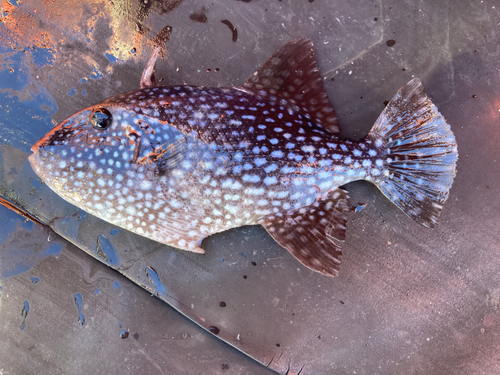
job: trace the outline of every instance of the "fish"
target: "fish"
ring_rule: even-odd
[[[338,276],[346,234],[347,215],[350,211],[348,192],[343,185],[356,180],[368,180],[408,216],[425,227],[433,228],[447,198],[455,176],[458,156],[456,140],[448,123],[425,93],[419,79],[414,78],[400,88],[382,112],[366,137],[356,141],[339,137],[339,120],[324,88],[316,60],[313,42],[309,38],[289,41],[276,52],[240,86],[221,88],[188,85],[158,86],[153,72],[161,49],[156,47],[143,72],[138,90],[117,95],[77,112],[51,130],[33,145],[29,160],[34,171],[54,192],[73,205],[112,224],[171,247],[203,254],[202,240],[210,235],[243,225],[262,225],[273,239],[309,269],[328,276]]]

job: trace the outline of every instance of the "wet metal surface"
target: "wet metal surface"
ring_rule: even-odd
[[[100,374],[110,373],[131,374],[145,373],[152,374],[264,374],[272,372],[199,328],[159,300],[137,286],[112,269],[98,262],[45,227],[31,223],[25,223],[22,217],[0,206],[0,227],[3,233],[8,232],[1,240],[0,251],[0,369],[3,374]]]
[[[500,6],[494,1],[452,3],[425,1],[414,3],[392,1],[334,2],[249,1],[223,2],[193,1],[112,6],[110,2],[72,3],[66,8],[35,1],[0,3],[0,194],[32,214],[92,257],[72,247],[50,249],[47,233],[22,219],[2,221],[0,256],[2,276],[0,300],[2,339],[0,353],[22,364],[27,352],[31,363],[25,372],[71,371],[68,359],[77,352],[82,363],[91,357],[95,371],[125,364],[112,353],[121,345],[130,345],[129,368],[153,373],[180,373],[189,364],[194,373],[213,367],[213,373],[260,373],[245,356],[238,357],[227,345],[217,345],[221,339],[278,372],[307,374],[496,373],[500,364],[500,303],[499,188],[500,48],[498,29]],[[192,254],[161,245],[112,226],[65,203],[40,182],[28,164],[29,147],[52,127],[51,117],[58,123],[76,111],[116,94],[136,89],[154,41],[167,40],[167,55],[157,63],[156,76],[165,83],[216,86],[239,85],[287,40],[312,37],[326,90],[340,119],[342,137],[364,137],[395,90],[415,76],[422,80],[425,90],[446,118],[456,136],[460,155],[457,176],[436,230],[428,230],[411,221],[369,183],[349,184],[351,207],[365,207],[350,214],[340,276],[334,279],[315,274],[301,266],[260,227],[244,227],[209,237],[203,243],[206,255]],[[175,337],[183,337],[186,322],[157,299],[132,284],[128,279],[160,298],[207,330],[190,325],[188,336],[203,337],[191,348],[192,340],[167,340],[165,332],[181,323]],[[20,237],[41,247],[39,252],[4,252],[8,238]],[[98,344],[102,334],[117,341],[113,350]],[[80,326],[76,294],[81,293],[81,312],[86,324]],[[146,345],[141,343],[140,330],[151,332]],[[46,266],[47,276],[32,270]],[[165,356],[172,343],[176,355]],[[62,345],[54,338],[68,336]],[[83,281],[73,277],[77,268]],[[30,277],[41,278],[34,285]],[[41,302],[51,308],[40,309]]]

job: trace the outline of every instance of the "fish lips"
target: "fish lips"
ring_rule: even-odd
[[[53,155],[51,148],[60,146],[65,147],[70,147],[72,137],[80,131],[85,130],[83,127],[88,124],[88,119],[92,110],[91,108],[87,108],[70,117],[52,129],[45,135],[31,146],[33,154],[29,156],[29,161],[36,172],[35,166],[38,160],[40,160],[39,151],[42,149]]]
[[[33,153],[28,158],[31,166],[37,175],[43,179],[44,175],[44,166],[47,167],[48,161],[54,154],[51,150],[44,150],[43,154],[39,151],[45,148],[45,138],[42,138],[33,145],[31,149]]]
[[[60,124],[50,131],[43,137],[36,142],[31,146],[31,151],[34,153],[27,157],[33,169],[38,176],[43,177],[43,173],[42,167],[53,154],[50,146],[55,145],[55,138],[59,138],[59,132],[61,128]],[[46,151],[41,154],[41,150]]]

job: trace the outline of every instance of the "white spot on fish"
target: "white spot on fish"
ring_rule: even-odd
[[[242,179],[247,182],[259,182],[261,180],[259,176],[257,175],[244,175]]]
[[[259,167],[265,164],[266,164],[267,160],[264,158],[256,158],[254,161],[255,165]]]
[[[269,176],[264,179],[264,183],[267,185],[273,185],[277,183],[278,182],[277,177],[273,176]]]

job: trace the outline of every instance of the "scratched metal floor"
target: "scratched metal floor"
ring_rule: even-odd
[[[500,39],[498,32],[500,5],[497,1],[303,1],[180,1],[116,4],[106,1],[80,1],[52,2],[4,0],[0,8],[0,195],[23,207],[53,229],[24,221],[24,217],[0,207],[0,374],[114,373],[129,374],[265,374],[274,371],[283,374],[490,374],[500,372],[500,200],[500,70]],[[459,146],[458,174],[436,230],[428,230],[411,221],[368,183],[349,184],[352,205],[367,204],[363,210],[350,214],[340,278],[332,279],[306,270],[259,227],[244,227],[205,239],[206,256],[177,251],[116,228],[70,206],[41,184],[26,161],[32,144],[52,127],[51,118],[58,122],[82,108],[115,94],[137,88],[141,72],[151,52],[151,41],[167,41],[168,56],[156,66],[164,84],[239,85],[287,40],[305,37],[313,38],[325,87],[340,117],[344,137],[362,138],[398,88],[414,76],[420,77],[428,94],[452,126]]]

